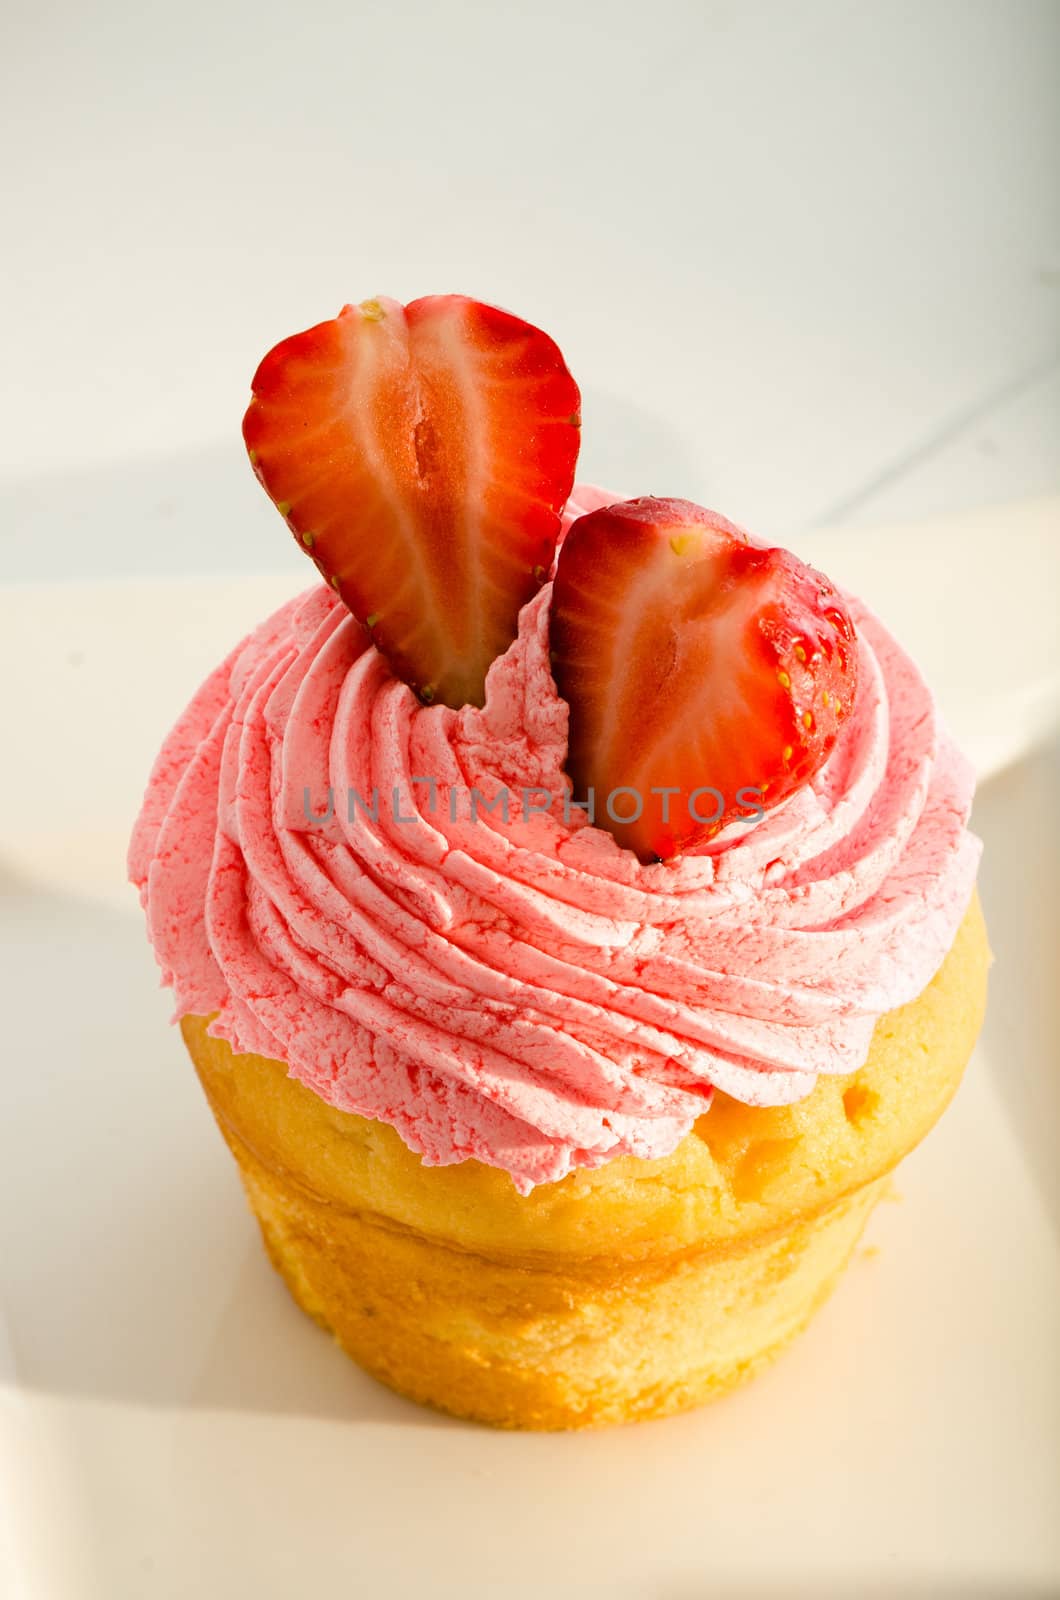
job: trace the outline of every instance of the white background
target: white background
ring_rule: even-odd
[[[0,453],[0,577],[282,569],[298,559],[243,461],[238,426],[256,361],[276,339],[377,291],[403,298],[455,289],[505,304],[546,327],[559,341],[585,394],[582,473],[623,491],[686,494],[782,540],[825,520],[869,522],[1055,488],[1060,412],[1060,7],[1052,0],[899,0],[748,4],[675,0],[510,4],[506,0],[278,5],[257,1],[7,0],[0,53],[0,148],[5,152]]]

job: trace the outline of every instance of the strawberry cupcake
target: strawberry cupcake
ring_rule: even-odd
[[[795,558],[683,499],[618,498],[574,485],[580,426],[578,390],[552,340],[520,319],[460,296],[371,300],[275,347],[259,366],[243,430],[255,472],[324,579],[265,621],[209,677],[163,745],[131,844],[130,867],[190,1054],[276,1266],[298,1302],[370,1373],[416,1400],[503,1427],[565,1428],[658,1416],[713,1398],[760,1369],[803,1327],[838,1277],[891,1170],[933,1125],[956,1088],[982,1022],[989,953],[974,887],[980,846],[966,828],[973,783],[915,666],[867,608]]]

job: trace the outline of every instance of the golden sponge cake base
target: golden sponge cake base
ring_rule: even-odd
[[[721,1095],[672,1156],[649,1162],[626,1157],[519,1196],[506,1173],[471,1161],[447,1168],[426,1168],[391,1128],[332,1108],[288,1075],[284,1064],[232,1050],[207,1034],[207,1018],[185,1018],[183,1034],[215,1116],[235,1158],[271,1258],[297,1301],[369,1372],[405,1395],[459,1415],[506,1427],[570,1428],[661,1416],[718,1396],[761,1368],[804,1326],[835,1283],[893,1166],[927,1133],[957,1086],[983,1018],[988,957],[985,929],[976,899],[940,972],[918,1000],[880,1020],[866,1065],[850,1078],[822,1078],[812,1094],[795,1106],[755,1110]]]

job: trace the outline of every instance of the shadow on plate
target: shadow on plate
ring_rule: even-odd
[[[256,573],[289,570],[310,575],[304,557],[284,531],[248,468],[236,418],[229,437],[193,450],[29,477],[9,488],[10,519],[2,532],[6,582],[51,580],[57,546],[63,549],[65,579]],[[669,423],[628,399],[591,389],[584,392],[585,439],[578,474],[581,480],[601,483],[620,493],[710,497],[711,477],[706,461],[698,458]],[[67,550],[63,534],[76,527],[77,539]]]
[[[232,1163],[210,1116],[176,1030],[168,1027],[169,997],[160,987],[131,888],[129,915],[96,903],[42,893],[15,880],[0,862],[0,957],[16,1007],[8,1006],[5,1021],[6,1072],[0,1078],[4,1176],[9,1200],[0,1210],[0,1256],[6,1341],[0,1327],[0,1367],[13,1362],[15,1382],[50,1392],[164,1405],[302,1414],[313,1417],[460,1426],[397,1397],[359,1371],[293,1303],[267,1260]]]
[[[1056,1157],[1056,1136],[1060,1123],[1060,757],[1060,737],[984,785],[977,798],[973,824],[985,842],[980,885],[995,962],[991,973],[990,996],[983,1036],[987,1059],[1055,1231],[1060,1235],[1060,1165]]]

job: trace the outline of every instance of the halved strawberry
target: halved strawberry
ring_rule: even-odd
[[[567,771],[581,797],[594,790],[596,820],[644,860],[667,859],[711,837],[730,821],[775,806],[816,773],[828,757],[856,691],[857,657],[853,625],[843,599],[828,580],[784,549],[764,547],[721,517],[683,500],[644,498],[596,510],[574,522],[560,551],[551,603],[550,633],[555,681],[571,710]]]
[[[505,312],[458,295],[422,298],[405,307],[390,299],[370,300],[276,346],[259,365],[242,430],[256,473],[294,532],[399,675],[426,700],[481,704],[486,670],[516,636],[518,612],[545,579],[551,564],[578,452],[580,395],[556,345],[545,333]]]

